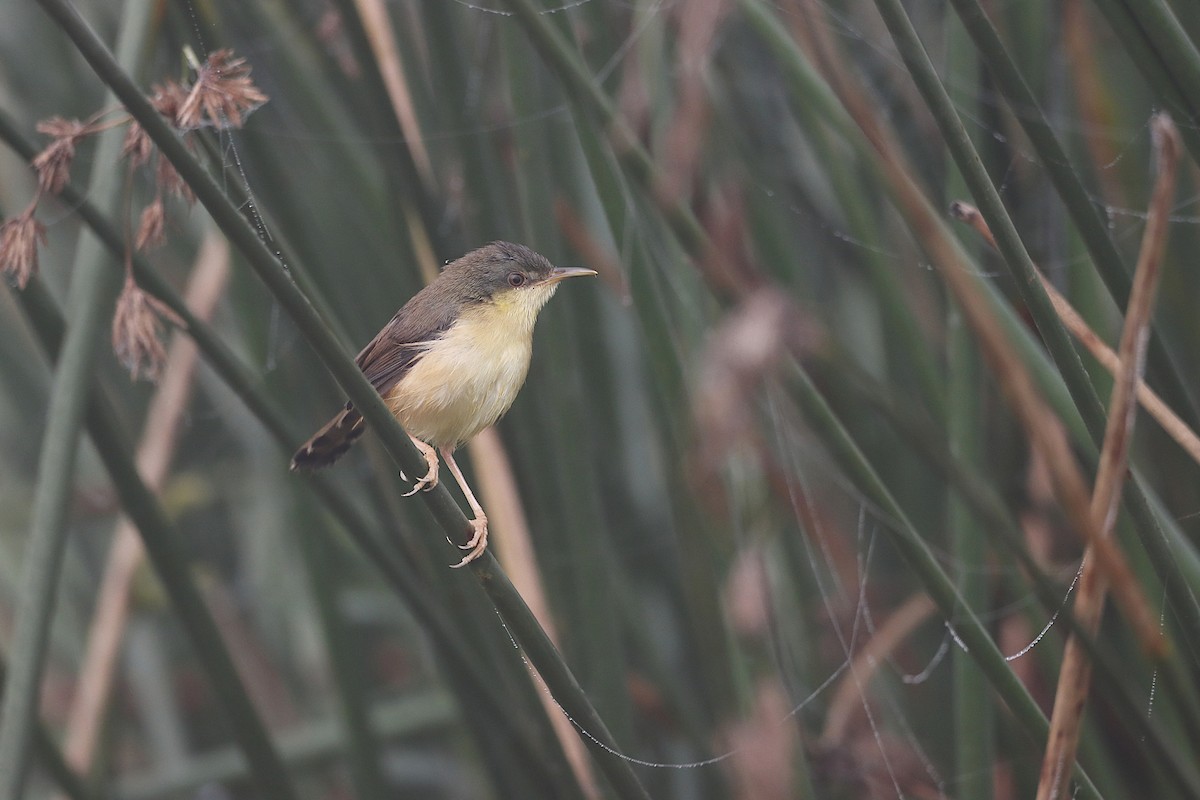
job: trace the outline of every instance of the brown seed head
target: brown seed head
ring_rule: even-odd
[[[36,200],[18,217],[4,222],[0,229],[0,271],[13,275],[17,288],[24,289],[30,279],[38,270],[38,243],[46,244],[46,229],[34,216]]]
[[[268,97],[258,89],[249,77],[251,69],[243,58],[234,58],[231,50],[226,49],[213,52],[197,72],[196,79],[176,115],[176,126],[182,130],[189,130],[208,125],[219,128],[231,127],[236,128],[241,127],[244,115],[252,111],[267,101]]]
[[[127,274],[124,287],[118,299],[113,321],[112,339],[115,355],[129,371],[134,380],[144,377],[154,381],[158,376],[166,356],[160,333],[160,325],[164,317],[178,323],[178,318],[157,300],[149,296],[136,284],[131,275]]]
[[[142,212],[139,227],[135,241],[135,249],[140,251],[161,246],[165,241],[165,232],[164,228],[165,212],[162,195],[160,193]]]
[[[180,109],[188,97],[188,91],[176,81],[167,80],[164,84],[154,86],[151,98],[151,103],[160,114],[173,124],[175,124]]]
[[[121,157],[126,159],[131,169],[135,169],[147,163],[153,151],[153,143],[140,124],[135,121],[130,121],[122,147]]]
[[[69,172],[78,141],[90,133],[89,126],[78,120],[70,120],[60,117],[52,117],[37,124],[37,131],[52,137],[51,143],[33,159],[32,164],[37,173],[40,189],[52,194],[58,194],[69,180]]]
[[[195,202],[195,196],[191,189],[178,173],[172,163],[166,158],[159,154],[156,163],[156,182],[159,192],[164,192],[176,195],[184,200],[190,205]]]

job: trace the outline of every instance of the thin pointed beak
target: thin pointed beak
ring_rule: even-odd
[[[553,284],[568,278],[575,277],[593,275],[598,274],[595,270],[584,267],[555,267],[548,276],[542,282],[546,284]]]

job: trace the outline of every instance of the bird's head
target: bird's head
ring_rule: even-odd
[[[582,267],[556,267],[546,258],[532,249],[519,244],[497,241],[470,252],[448,266],[442,277],[453,282],[455,289],[467,303],[491,303],[499,310],[516,315],[532,324],[540,310],[555,292],[559,283],[566,278],[596,274],[595,270]]]

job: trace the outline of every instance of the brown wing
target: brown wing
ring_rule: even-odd
[[[384,396],[407,373],[426,351],[427,344],[443,336],[457,318],[464,303],[471,299],[479,299],[464,289],[458,272],[449,267],[440,277],[412,298],[357,356],[356,363],[378,392]],[[296,452],[292,462],[292,470],[309,470],[329,465],[341,457],[363,433],[363,419],[351,403],[347,403],[341,411]]]
[[[357,356],[356,363],[378,392],[384,396],[404,376],[426,351],[427,344],[441,337],[457,317],[462,303],[449,297],[444,282],[435,282],[424,289],[407,302],[392,319]]]

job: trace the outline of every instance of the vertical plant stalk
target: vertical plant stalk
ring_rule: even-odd
[[[1037,274],[1056,311],[1067,329],[1115,379],[1122,369],[1122,363],[1117,352],[1107,345],[1087,323],[1066,297],[1039,270]],[[1150,387],[1142,380],[1136,385],[1136,398],[1143,408],[1193,460],[1200,464],[1200,436]],[[995,240],[986,222],[975,207],[961,201],[955,201],[950,208],[951,216],[971,226],[991,247],[996,248]]]
[[[1104,285],[1118,306],[1127,305],[1130,288],[1130,278],[1109,235],[1107,225],[1094,204],[1034,95],[978,0],[950,0],[966,31],[975,42],[998,88],[1011,107],[1039,158],[1042,166],[1061,198]],[[1160,341],[1152,341],[1149,346],[1149,362],[1163,389],[1179,408],[1195,412],[1196,405],[1187,387],[1179,378],[1183,371],[1171,362],[1170,355]],[[885,4],[899,9],[899,0],[875,0],[883,12]],[[984,211],[994,227],[997,221],[985,206]],[[1133,5],[1162,5],[1158,1]],[[1097,410],[1096,421],[1101,417]]]
[[[369,712],[369,687],[363,679],[358,661],[364,651],[349,636],[347,620],[343,619],[339,608],[340,588],[340,570],[333,568],[337,561],[337,553],[324,531],[305,526],[297,532],[303,561],[323,634],[327,661],[332,675],[342,732],[345,740],[346,760],[356,800],[382,800],[388,796],[379,758],[379,749]]]
[[[429,155],[424,142],[414,108],[403,66],[388,15],[387,6],[380,0],[354,0],[385,86],[395,115],[418,172],[428,187],[434,185],[435,179]]]
[[[1103,66],[1098,56],[1097,40],[1090,21],[1088,4],[1083,0],[1066,0],[1061,5],[1060,27],[1066,64],[1075,87],[1074,100],[1086,129],[1094,131],[1106,130],[1115,126],[1116,104],[1105,79]],[[1107,136],[1093,134],[1084,136],[1084,143],[1094,165],[1107,165],[1116,163],[1122,154]],[[1110,169],[1099,168],[1093,171],[1106,203],[1120,203],[1123,194],[1120,182]]]
[[[1167,3],[1162,0],[1118,0],[1124,9],[1137,20],[1138,27],[1159,54],[1162,62],[1168,69],[1174,82],[1186,100],[1194,116],[1187,121],[1194,124],[1196,112],[1200,112],[1200,50]]]
[[[496,430],[489,427],[478,434],[468,445],[471,458],[475,465],[479,489],[489,513],[489,524],[494,526],[494,545],[498,559],[551,641],[558,647],[559,641],[541,577],[541,573],[510,461]],[[590,800],[597,800],[601,795],[581,740],[550,694],[540,691],[539,697],[580,787]],[[539,673],[536,678],[540,686],[543,682]]]
[[[377,541],[370,532],[376,528],[336,487],[327,475],[314,474],[307,477],[310,488],[348,532],[369,563],[373,565],[399,598],[413,610],[450,668],[458,670],[479,692],[478,699],[490,706],[498,719],[507,723],[506,713],[511,699],[500,692],[461,637],[461,631],[442,606],[431,600],[428,588],[412,568]],[[138,283],[183,321],[186,332],[194,340],[212,368],[262,424],[280,447],[280,453],[290,453],[303,434],[291,428],[284,415],[261,389],[259,376],[246,367],[207,325],[193,316],[183,301],[137,252],[131,258]],[[61,195],[117,259],[124,253],[124,238],[73,184],[66,184]],[[0,110],[0,137],[27,162],[39,151],[23,137]],[[523,726],[512,724],[503,733],[516,739],[530,756],[541,751]],[[61,330],[61,315],[55,307],[56,322]]]
[[[187,562],[161,504],[142,482],[122,435],[113,406],[98,381],[93,380],[87,397],[86,424],[101,460],[108,471],[123,509],[135,524],[161,584],[171,602],[226,715],[233,734],[264,797],[292,800],[296,797],[282,762],[236,673],[231,657],[191,577]],[[59,354],[67,325],[63,316],[40,282],[32,282],[19,299],[49,359],[53,362]],[[16,795],[0,795],[6,799]]]
[[[1161,657],[1167,646],[1139,584],[1133,578],[1125,558],[1111,540],[1100,535],[1101,521],[1091,516],[1089,492],[1072,451],[1063,424],[1044,401],[973,280],[961,268],[960,250],[931,209],[906,164],[906,159],[861,92],[849,81],[834,48],[827,43],[822,45],[838,91],[850,112],[879,155],[879,167],[899,200],[900,209],[960,304],[1002,389],[1033,446],[1039,449],[1049,468],[1055,491],[1076,534],[1095,550],[1095,559],[1111,581],[1119,604],[1147,652]],[[1039,292],[1034,267],[986,176],[977,179],[977,155],[963,172],[998,213],[1010,247],[1021,256],[1015,260],[1034,282],[1022,291],[1065,377],[1073,375],[1087,398],[1094,394],[1066,333],[1044,292]],[[900,0],[874,0],[906,64],[940,124],[953,129],[946,137],[962,151],[973,149]]]
[[[71,766],[85,775],[90,771],[97,738],[110,695],[117,659],[129,611],[129,593],[135,573],[144,560],[144,547],[130,519],[123,516],[115,531],[95,607],[65,732],[64,754]],[[150,405],[137,461],[139,471],[150,489],[157,490],[165,479],[176,445],[179,424],[190,396],[198,353],[193,340],[179,332],[171,345],[164,373]],[[198,319],[208,319],[223,291],[228,276],[229,262],[228,244],[218,234],[210,233],[204,240],[187,290],[186,303]]]
[[[91,796],[82,779],[67,763],[55,740],[50,737],[44,726],[40,722],[36,725],[34,746],[36,757],[52,780],[57,783],[62,792],[72,800],[91,800]],[[7,670],[5,662],[0,658],[0,696],[2,696],[5,686]]]
[[[1154,117],[1151,125],[1157,160],[1157,174],[1119,348],[1121,367],[1114,384],[1099,467],[1091,502],[1093,518],[1103,520],[1102,535],[1108,537],[1115,522],[1122,488],[1127,470],[1127,458],[1137,409],[1133,394],[1143,371],[1151,315],[1168,230],[1171,205],[1175,192],[1175,174],[1180,143],[1178,134],[1168,115],[1161,113]],[[1054,800],[1066,796],[1070,770],[1077,749],[1091,676],[1091,663],[1076,634],[1069,638],[1058,682],[1047,749],[1043,761],[1037,796],[1038,800]],[[1077,590],[1073,615],[1084,634],[1094,639],[1098,631],[1106,593],[1105,576],[1098,567],[1093,547],[1088,546]]]
[[[300,331],[349,398],[379,436],[396,465],[410,474],[422,474],[425,461],[384,402],[329,330],[328,325],[259,238],[257,234],[113,58],[109,50],[67,0],[37,0],[97,74],[109,86],[188,185],[216,223],[295,322]],[[490,553],[486,552],[469,566],[547,683],[558,702],[588,735],[587,744],[620,798],[648,797],[629,762],[619,756],[617,743],[566,664]],[[422,497],[446,535],[461,543],[469,537],[472,530],[461,508],[442,484]]]
[[[120,273],[104,262],[110,257],[90,231],[80,237],[73,268],[67,309],[72,322],[52,384],[45,431],[39,457],[31,525],[27,543],[6,689],[0,707],[0,798],[19,798],[25,781],[37,724],[42,672],[56,602],[59,574],[67,536],[67,516],[81,431],[91,383],[91,373],[111,307],[120,284]],[[93,195],[101,206],[116,207],[120,197],[122,131],[113,129],[100,134],[90,182]],[[141,63],[149,38],[150,4],[128,3],[120,23],[119,59],[129,68]]]

